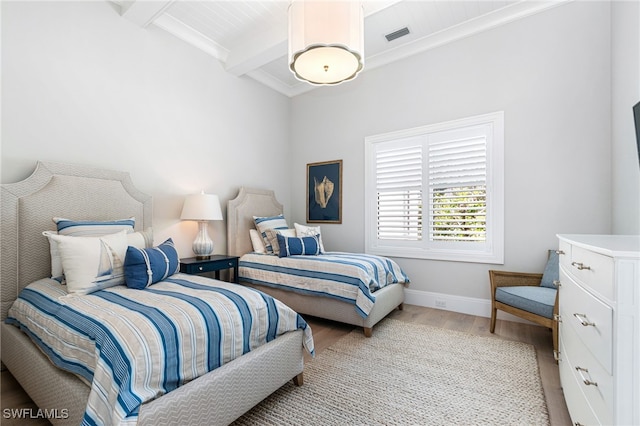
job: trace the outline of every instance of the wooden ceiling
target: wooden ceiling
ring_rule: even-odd
[[[142,27],[155,25],[215,57],[223,63],[226,71],[237,76],[248,76],[290,97],[312,90],[317,87],[297,80],[288,68],[287,55],[287,42],[288,25],[287,18],[288,0],[252,1],[225,0],[221,1],[143,0],[113,0],[123,16]],[[452,0],[444,1],[422,0],[371,0],[362,2],[365,14],[364,32],[365,36],[365,67],[363,72],[530,15],[565,2],[561,1],[530,1]],[[406,27],[410,34],[388,42],[385,35]]]

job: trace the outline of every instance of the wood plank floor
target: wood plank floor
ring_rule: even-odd
[[[503,339],[521,341],[535,346],[541,378],[552,426],[570,426],[571,422],[560,385],[558,369],[553,357],[551,331],[542,327],[520,323],[497,320],[495,335]],[[447,311],[409,305],[405,305],[402,311],[396,310],[390,314],[391,318],[403,321],[428,325],[480,335],[489,336],[489,319]],[[321,356],[322,350],[350,332],[355,327],[311,317],[307,319],[313,331],[317,356]],[[1,408],[37,408],[8,371],[2,371],[1,376],[0,390],[1,396]],[[0,421],[3,425],[35,426],[49,423],[45,420],[15,420],[7,419],[3,417]]]

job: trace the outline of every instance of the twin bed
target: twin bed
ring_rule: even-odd
[[[151,226],[151,198],[135,189],[127,173],[77,166],[39,162],[34,173],[22,182],[2,185],[2,237],[0,289],[2,330],[1,357],[4,364],[38,406],[46,410],[53,424],[228,424],[290,380],[302,386],[304,348],[313,353],[312,333],[300,313],[361,326],[369,337],[375,324],[397,307],[402,308],[406,275],[389,259],[356,259],[351,254],[331,253],[320,256],[291,256],[287,258],[254,254],[249,232],[254,226],[254,216],[280,215],[283,210],[271,191],[242,188],[237,198],[228,202],[228,252],[240,257],[240,286],[202,277],[170,272],[137,289],[122,285],[101,289],[87,295],[77,295],[52,277],[52,252],[42,231],[55,231],[54,216],[77,220],[108,221],[118,218],[135,218],[133,231],[140,233]],[[321,263],[334,255],[344,271],[333,275],[342,287],[337,294],[304,287],[328,267]],[[87,344],[74,353],[63,340],[59,345],[49,340],[59,334]],[[278,262],[289,262],[299,258],[303,266],[285,266],[285,276],[273,275]],[[160,360],[143,358],[154,350],[142,344],[160,348]],[[134,336],[133,342],[111,334],[124,329]],[[59,325],[73,325],[72,331],[54,331]],[[139,249],[149,256],[162,246]],[[125,307],[138,310],[130,317],[122,313]],[[117,353],[117,362],[105,356],[109,352]],[[151,371],[149,377],[138,377],[139,371]],[[175,324],[167,321],[172,315],[178,316]],[[39,336],[29,326],[42,329]],[[34,322],[40,316],[44,325]],[[187,342],[185,349],[176,342]]]
[[[145,425],[172,424],[207,425],[228,424],[290,380],[302,384],[303,361],[303,343],[312,351],[312,341],[299,322],[286,332],[256,348],[240,348],[241,356],[165,394],[160,391],[153,397],[131,410],[132,416],[120,418],[89,411],[88,401],[96,401],[109,391],[87,382],[86,377],[63,370],[53,365],[42,346],[37,346],[19,328],[5,322],[11,307],[24,288],[34,282],[55,292],[64,292],[58,282],[44,277],[51,277],[51,255],[48,242],[41,232],[55,229],[52,217],[105,221],[117,218],[135,218],[135,231],[141,231],[151,226],[151,198],[134,188],[128,174],[93,168],[40,162],[32,175],[24,181],[2,185],[2,249],[0,253],[0,288],[2,329],[1,358],[3,363],[38,406],[47,412],[52,423],[73,425],[99,423],[107,418],[111,424],[135,423]],[[82,297],[75,297],[73,301],[93,300],[102,304],[108,298],[128,298],[131,292],[142,291],[117,286]],[[193,285],[213,287],[216,292],[229,291],[230,284],[175,273],[169,278],[182,281],[192,278],[198,281]],[[235,286],[247,298],[260,299],[272,309],[276,303],[245,287]],[[273,336],[272,329],[277,324],[262,324],[257,321],[251,326],[251,333]],[[25,292],[31,296],[23,303],[28,306],[34,296],[49,303],[55,296],[47,299],[42,288]],[[185,355],[168,357],[167,364],[175,368],[174,362],[182,362]],[[172,292],[163,281],[148,288]],[[122,347],[122,351],[140,355],[143,349]],[[102,320],[86,316],[86,322],[98,327]],[[105,350],[102,345],[95,358],[98,364]],[[241,321],[243,317],[232,312],[227,315]],[[164,385],[170,389],[175,385],[164,379]],[[66,311],[65,298],[61,295],[62,309]],[[154,330],[141,337],[162,333]],[[108,369],[108,362],[95,368]],[[181,301],[184,310],[193,309]],[[250,304],[243,306],[248,310],[254,310]],[[195,327],[193,322],[183,327]],[[45,332],[52,324],[45,324]],[[113,366],[115,372],[120,366]]]
[[[376,256],[329,252],[324,256],[296,256],[280,258],[272,255],[255,254],[249,231],[255,228],[255,217],[275,217],[283,214],[283,207],[277,200],[273,191],[242,187],[235,199],[229,201],[227,211],[228,255],[240,256],[239,283],[256,288],[282,301],[297,312],[362,327],[366,336],[371,336],[373,326],[395,309],[402,309],[404,298],[404,286],[410,281],[397,265],[389,259]],[[317,280],[319,273],[331,275],[331,279]],[[340,287],[329,294],[332,285]],[[322,290],[313,289],[318,282]]]

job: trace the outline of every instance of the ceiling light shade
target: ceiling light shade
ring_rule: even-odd
[[[362,4],[357,1],[314,1],[294,0],[289,7],[289,65],[296,78],[317,85],[330,85],[353,79],[364,67],[364,14]]]

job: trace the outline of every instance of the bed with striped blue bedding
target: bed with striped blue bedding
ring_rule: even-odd
[[[90,385],[90,393],[83,423],[113,425],[135,423],[140,405],[158,397],[292,330],[304,329],[304,346],[312,355],[314,350],[311,330],[301,316],[277,300],[254,289],[192,275],[176,274],[141,291],[120,285],[85,295],[67,294],[64,286],[51,279],[38,280],[24,289],[10,310],[6,321],[22,328],[57,366],[76,374]]]
[[[308,295],[314,295],[333,298],[352,304],[361,317],[367,318],[375,303],[375,291],[394,283],[409,284],[409,279],[396,262],[386,257],[366,254],[339,252],[327,252],[316,256],[302,255],[280,257],[266,254],[250,253],[243,255],[239,261],[239,275],[240,281],[293,291]]]

